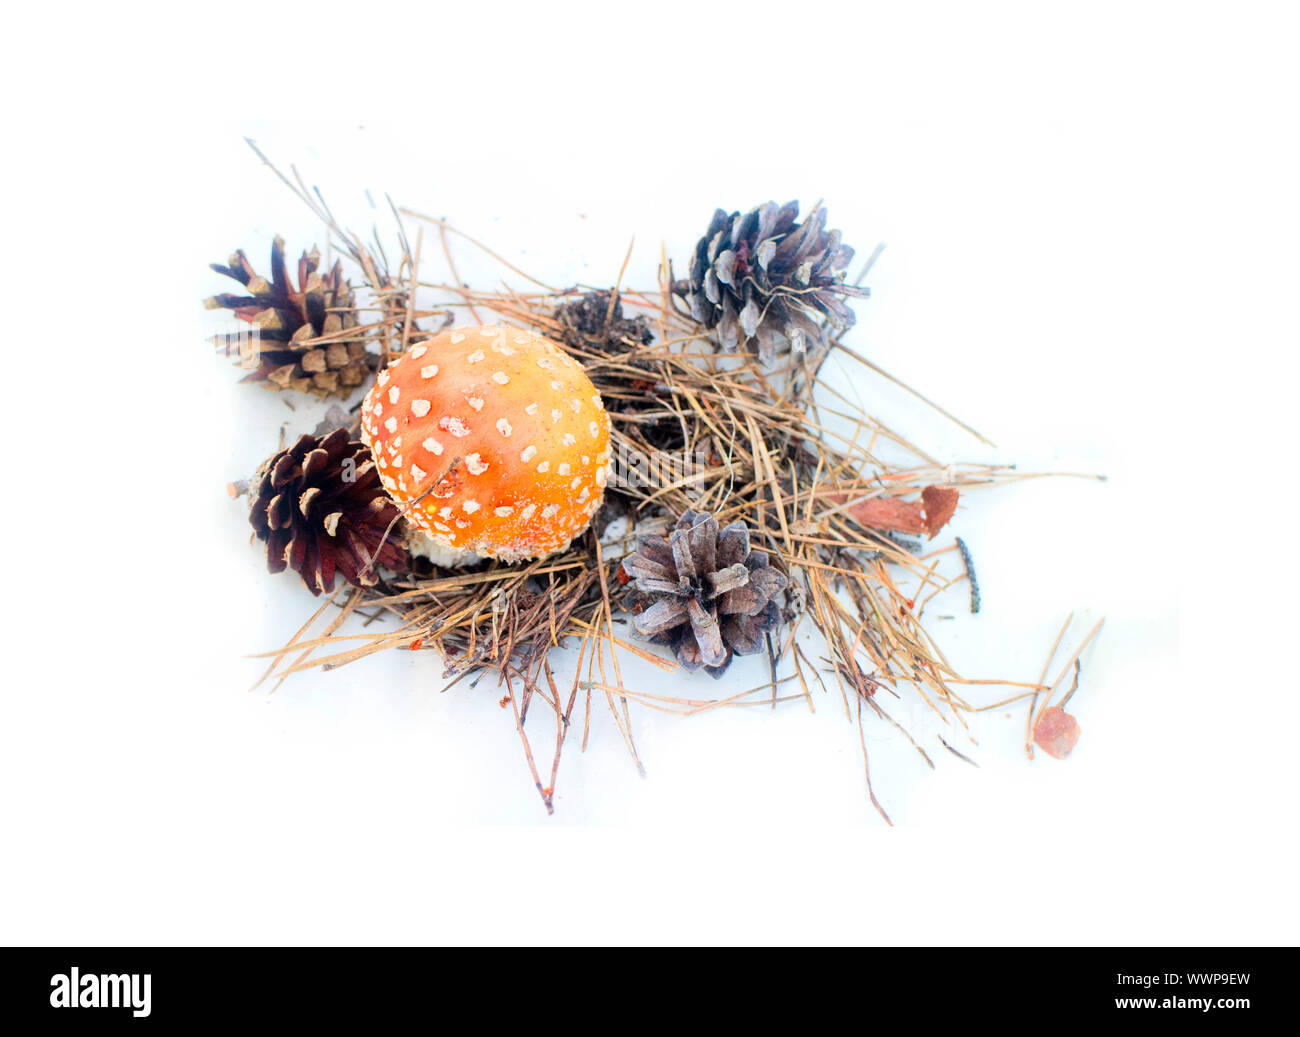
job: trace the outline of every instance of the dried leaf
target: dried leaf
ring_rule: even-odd
[[[849,515],[862,527],[908,534],[927,534],[932,537],[947,524],[955,511],[960,493],[955,488],[930,485],[923,488],[920,501],[905,501],[894,498],[874,498],[851,505],[848,510]],[[846,493],[831,496],[832,502],[841,503],[850,498]]]
[[[850,506],[847,513],[860,525],[867,528],[914,534],[924,533],[927,529],[921,502],[900,500],[896,498],[873,498]]]
[[[1065,759],[1076,745],[1080,734],[1080,728],[1076,719],[1062,708],[1053,706],[1046,709],[1041,713],[1034,726],[1034,742],[1047,754],[1057,759]]]
[[[931,485],[925,487],[922,492],[922,501],[924,506],[926,530],[932,538],[944,527],[954,514],[960,493],[954,488]]]

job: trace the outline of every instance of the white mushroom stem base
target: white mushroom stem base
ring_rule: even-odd
[[[427,558],[435,565],[444,568],[454,568],[470,565],[482,560],[483,556],[471,550],[446,546],[436,541],[422,530],[414,529],[409,532],[407,546],[410,555]]]
[[[419,529],[411,529],[408,535],[407,548],[411,555],[426,558],[437,566],[445,568],[457,568],[471,565],[489,558],[493,558],[510,564],[530,560],[534,557],[545,557],[567,550],[573,540],[566,541],[554,549],[540,556],[499,551],[494,554],[479,553],[471,549],[451,547],[437,541],[428,533]],[[579,535],[587,529],[588,522],[578,531]]]

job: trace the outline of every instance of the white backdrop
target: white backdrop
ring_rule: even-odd
[[[1247,422],[1282,422],[1294,370],[1295,318],[1278,304],[1295,293],[1296,162],[1284,9],[1145,5],[844,8],[519,9],[497,5],[482,15],[396,12],[381,25],[351,7],[330,22],[338,51],[313,52],[297,16],[283,62],[260,58],[196,21],[172,26],[152,46],[105,55],[85,22],[66,83],[28,74],[45,88],[19,123],[34,202],[13,206],[14,242],[31,242],[44,274],[15,355],[32,358],[58,334],[68,377],[35,376],[19,403],[25,451],[43,477],[68,472],[59,490],[10,486],[14,613],[1,730],[4,937],[19,942],[432,942],[449,941],[1294,942],[1297,904],[1285,876],[1294,774],[1285,764],[1295,711],[1286,612],[1269,604],[1280,576],[1260,556],[1261,534],[1286,530],[1287,469],[1255,458],[1274,428],[1222,445]],[[1072,705],[1084,735],[1069,761],[1024,760],[1022,706],[978,720],[972,769],[929,740],[934,772],[898,736],[872,729],[874,788],[900,827],[887,830],[866,799],[857,733],[834,690],[806,706],[721,711],[689,719],[633,712],[647,778],[638,777],[600,704],[587,753],[567,746],[550,819],[530,782],[511,717],[490,681],[444,693],[436,657],[399,652],[250,694],[261,665],[245,656],[280,646],[317,604],[291,578],[267,576],[224,489],[320,412],[243,386],[203,348],[201,298],[226,287],[205,266],[241,246],[262,267],[274,232],[296,250],[324,240],[321,229],[241,142],[244,135],[319,186],[345,224],[392,226],[365,194],[446,218],[547,282],[610,285],[634,235],[627,284],[652,286],[661,246],[683,263],[714,208],[819,197],[860,255],[887,241],[849,343],[989,436],[992,451],[848,360],[840,377],[876,413],[946,460],[1012,461],[1026,470],[1105,472],[1109,481],[1045,480],[967,495],[950,529],[971,545],[984,595],[981,615],[968,616],[964,586],[933,608],[940,646],[967,676],[1034,680],[1063,617],[1107,618]],[[764,665],[745,663],[722,683],[684,675],[671,690],[692,695],[739,690],[764,679]],[[461,276],[484,285],[503,272],[456,244]],[[435,236],[425,235],[425,277],[446,275]],[[663,677],[623,661],[626,679],[664,691]],[[535,711],[533,745],[546,758],[550,716]],[[30,257],[7,280],[31,284]],[[1250,402],[1227,380],[1246,373]]]

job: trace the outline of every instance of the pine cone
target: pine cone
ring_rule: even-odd
[[[242,249],[232,255],[227,265],[211,264],[212,269],[243,284],[249,294],[219,294],[204,301],[207,309],[228,309],[258,329],[257,366],[243,381],[257,382],[275,390],[292,389],[322,397],[345,396],[363,383],[379,361],[379,356],[367,353],[363,331],[352,337],[338,334],[358,326],[352,288],[343,278],[339,262],[323,276],[318,270],[321,254],[315,249],[299,258],[296,289],[290,282],[286,268],[283,239],[276,237],[271,250],[271,281],[256,274]],[[312,341],[323,336],[340,336],[313,346]]]
[[[250,486],[250,521],[258,539],[265,542],[268,568],[273,574],[290,568],[299,573],[313,595],[333,591],[336,571],[354,586],[373,586],[378,580],[378,566],[400,572],[408,566],[400,525],[389,529],[400,510],[384,491],[368,447],[350,440],[347,429],[337,429],[323,438],[304,434],[293,446],[274,455],[260,467]]]
[[[636,631],[656,643],[671,645],[679,662],[692,672],[703,665],[713,677],[721,677],[734,656],[761,652],[765,634],[781,624],[781,612],[773,597],[788,586],[787,576],[770,565],[766,551],[751,550],[747,526],[739,520],[720,531],[714,516],[687,511],[680,517],[669,537],[639,536],[637,551],[624,558],[622,568],[641,597],[633,622]]]
[[[781,347],[797,353],[826,345],[825,318],[836,330],[851,327],[856,318],[843,298],[868,296],[869,290],[842,283],[854,250],[842,244],[839,230],[825,231],[826,210],[819,204],[802,223],[797,222],[798,201],[779,206],[770,201],[743,215],[717,210],[706,234],[697,244],[688,280],[674,282],[673,291],[687,300],[694,318],[716,333],[723,351],[755,347],[764,364],[771,364]]]

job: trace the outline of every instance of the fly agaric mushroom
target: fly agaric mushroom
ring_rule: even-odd
[[[610,457],[610,423],[599,394],[581,366],[549,340],[526,330],[490,325],[452,328],[414,347],[383,370],[362,405],[361,429],[388,493],[398,502],[410,524],[428,536],[413,536],[411,549],[446,565],[468,560],[471,554],[510,561],[543,556],[561,549],[586,528],[602,500]]]

